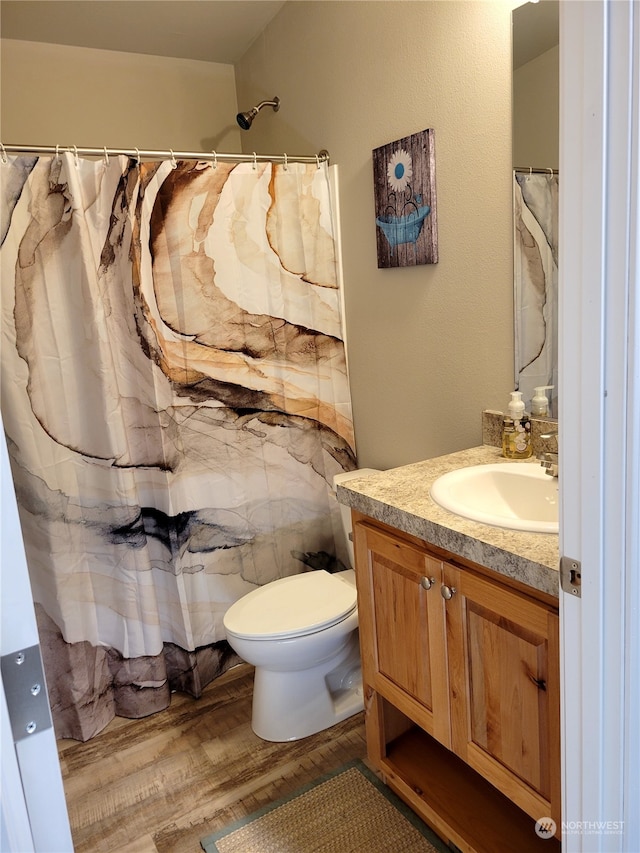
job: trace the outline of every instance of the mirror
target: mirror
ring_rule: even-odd
[[[512,93],[513,107],[513,168],[534,166],[558,169],[559,156],[559,0],[542,0],[542,2],[527,2],[512,11],[513,88]]]
[[[557,318],[559,109],[559,0],[542,0],[536,3],[529,2],[514,9],[512,14],[513,44],[513,134],[514,274],[515,386],[522,391],[527,410],[531,412],[531,401],[538,387],[555,386],[546,392],[550,401],[549,416],[557,416],[558,375]]]

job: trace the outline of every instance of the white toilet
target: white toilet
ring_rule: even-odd
[[[358,636],[357,601],[354,570],[350,569],[336,574],[316,570],[279,579],[250,592],[231,606],[225,615],[224,622],[228,641],[238,655],[255,667],[252,721],[252,729],[260,737],[269,741],[282,742],[300,739],[327,728],[363,709],[363,696]],[[349,507],[341,506],[341,516],[352,567],[351,517]],[[334,484],[372,473],[374,469],[362,469],[334,476]]]

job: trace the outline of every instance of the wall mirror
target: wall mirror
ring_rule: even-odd
[[[514,273],[515,387],[522,391],[527,410],[531,410],[531,401],[538,387],[554,386],[545,392],[550,402],[549,415],[557,417],[558,376],[558,348],[557,315],[558,275],[559,45],[559,0],[542,0],[536,3],[527,2],[512,11],[513,78],[513,162]]]

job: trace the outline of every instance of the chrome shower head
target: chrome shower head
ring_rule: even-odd
[[[276,95],[273,100],[265,100],[250,109],[249,111],[238,113],[236,117],[237,122],[241,129],[246,130],[250,128],[253,121],[263,107],[267,106],[271,106],[276,113],[279,109],[280,101]]]

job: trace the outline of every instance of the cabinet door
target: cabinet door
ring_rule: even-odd
[[[445,608],[449,641],[449,664],[452,722],[452,746],[454,751],[535,819],[549,815],[560,824],[558,811],[560,778],[558,616],[551,608],[478,575],[444,564],[444,580],[452,595]]]
[[[359,596],[359,613],[364,681],[444,744],[450,746],[450,737],[443,605],[439,593],[443,563],[428,556],[423,550],[364,523],[356,523],[355,528],[356,560]]]

